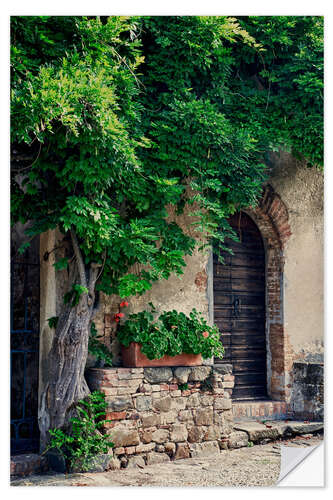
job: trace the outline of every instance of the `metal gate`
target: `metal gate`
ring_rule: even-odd
[[[221,360],[215,360],[215,362],[232,363],[235,377],[235,386],[233,390],[233,399],[261,399],[267,397],[266,368],[265,308],[265,254],[263,242],[258,228],[249,216],[242,212],[232,217],[229,222],[239,235],[240,242],[229,241],[225,243],[232,249],[233,255],[226,252],[222,254],[225,260],[224,265],[219,262],[216,254],[214,258],[214,320],[221,332],[221,339],[225,349],[225,357]]]
[[[11,344],[10,348],[11,392],[11,454],[30,452],[36,452],[39,448],[39,434],[37,418],[38,412],[38,385],[39,351],[39,278],[40,271],[39,263],[38,238],[23,256],[17,256],[17,245],[12,241],[11,280]]]

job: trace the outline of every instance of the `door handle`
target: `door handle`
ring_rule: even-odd
[[[237,318],[240,314],[240,300],[239,298],[235,298],[233,304],[233,316]]]

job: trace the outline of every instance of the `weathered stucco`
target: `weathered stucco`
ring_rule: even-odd
[[[185,257],[186,266],[182,276],[171,275],[168,280],[162,280],[153,284],[151,289],[142,296],[137,295],[128,299],[129,305],[124,311],[126,315],[139,312],[148,307],[149,302],[153,303],[158,312],[175,309],[188,315],[194,307],[208,319],[212,320],[209,308],[208,294],[211,287],[208,270],[211,250],[208,248],[200,252],[196,249],[193,254]],[[113,351],[113,361],[116,366],[120,364],[120,348],[116,338],[115,331],[116,323],[112,320],[114,314],[118,312],[120,298],[116,296],[106,296],[101,294],[99,307],[94,317],[95,324],[100,334],[104,334],[103,342]],[[176,216],[172,208],[169,209],[169,221],[176,220],[185,233],[195,236],[202,243],[204,238],[196,232],[192,224],[194,219],[188,215],[192,208],[185,211],[183,215]],[[90,358],[88,362],[89,367],[94,361]]]
[[[271,155],[271,172],[270,183],[286,205],[289,215],[289,222],[292,234],[286,244],[284,251],[285,264],[284,271],[284,322],[294,353],[294,359],[304,359],[308,361],[320,361],[323,356],[324,301],[323,296],[323,248],[324,228],[323,209],[324,195],[323,191],[324,177],[322,173],[314,168],[307,168],[300,162],[287,153]]]

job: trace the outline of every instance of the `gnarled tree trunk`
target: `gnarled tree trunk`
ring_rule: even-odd
[[[78,304],[73,307],[69,304],[65,304],[58,320],[48,360],[49,371],[47,384],[41,397],[41,405],[38,418],[41,437],[41,449],[44,450],[49,440],[48,429],[66,427],[78,401],[87,396],[90,392],[84,377],[84,373],[88,352],[88,346],[90,327],[94,304],[96,283],[100,266],[92,264],[86,271],[75,233],[71,231],[75,260],[71,266],[69,283],[70,287],[77,282],[88,289],[88,293],[81,294]]]

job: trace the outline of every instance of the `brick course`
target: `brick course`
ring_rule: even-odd
[[[284,325],[283,314],[283,279],[284,261],[283,250],[289,238],[292,234],[288,220],[288,212],[287,208],[279,196],[270,185],[266,185],[263,195],[257,207],[246,211],[252,218],[257,225],[265,242],[266,250],[266,311],[268,346],[271,361],[268,367],[269,383],[268,392],[273,399],[289,402],[291,393],[290,388],[290,382],[292,375],[293,351]]]

